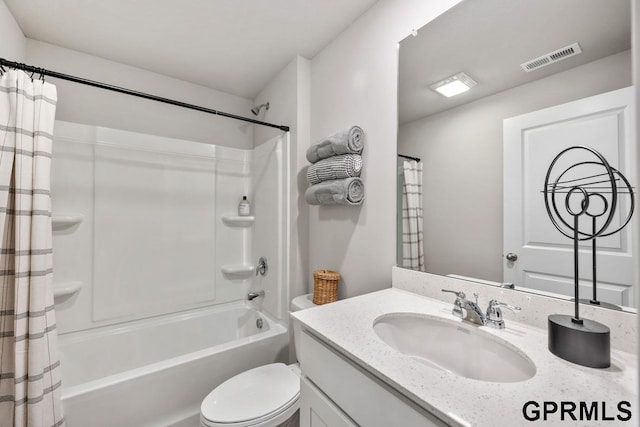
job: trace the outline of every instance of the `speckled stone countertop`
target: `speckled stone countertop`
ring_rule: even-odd
[[[508,383],[485,382],[466,378],[426,365],[400,353],[380,340],[374,332],[373,323],[377,317],[390,313],[415,313],[439,316],[448,320],[462,322],[451,314],[452,305],[403,290],[387,289],[372,293],[293,313],[291,315],[328,345],[426,410],[450,425],[463,426],[506,426],[531,425],[523,416],[523,404],[534,400],[542,406],[545,401],[561,402],[568,401],[576,404],[598,402],[599,421],[573,421],[567,416],[564,421],[560,421],[560,411],[550,415],[548,421],[538,420],[545,425],[611,425],[613,421],[602,421],[603,405],[607,417],[626,416],[618,410],[618,402],[630,401],[632,417],[629,423],[617,422],[623,425],[637,425],[640,414],[637,407],[637,355],[613,350],[611,354],[612,367],[605,369],[594,369],[580,366],[558,358],[547,350],[547,331],[512,321],[505,315],[506,329],[498,330],[483,326],[479,328],[512,344],[526,354],[536,366],[536,374],[530,379],[522,382]],[[479,327],[465,322],[464,326]]]

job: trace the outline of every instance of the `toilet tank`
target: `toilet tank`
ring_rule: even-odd
[[[291,302],[291,312],[293,312],[317,306],[317,305],[313,303],[313,292],[308,294],[302,295],[294,298]]]
[[[302,295],[294,298],[291,302],[290,307],[290,311],[293,312],[310,308],[318,306],[312,302],[313,294],[309,292],[309,294]],[[292,325],[293,335],[290,340],[290,354],[294,359],[295,363],[298,360],[297,355],[297,351],[295,347],[295,342],[299,340],[299,336],[301,331],[300,326],[298,322],[293,322],[290,318],[290,325]]]

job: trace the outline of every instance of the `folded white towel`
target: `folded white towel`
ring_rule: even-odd
[[[326,137],[321,141],[309,147],[306,153],[307,160],[312,164],[322,159],[337,155],[346,154],[361,154],[366,140],[364,131],[358,126],[352,126],[349,128]]]
[[[346,154],[327,158],[319,161],[311,165],[307,171],[307,176],[308,180],[311,185],[317,184],[324,181],[354,177],[359,177],[362,169],[362,157],[357,154]]]
[[[326,181],[313,185],[306,190],[305,195],[305,199],[309,205],[314,205],[326,204],[330,205],[335,204],[358,205],[364,201],[364,184],[360,178],[355,177],[345,179]]]

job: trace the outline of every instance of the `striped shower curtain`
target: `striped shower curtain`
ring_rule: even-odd
[[[60,399],[61,385],[52,284],[52,243],[50,177],[53,126],[57,96],[55,86],[38,80],[33,81],[26,72],[14,70],[0,70],[0,186],[0,282],[0,425],[7,426],[51,427],[64,425]]]
[[[424,271],[423,223],[422,196],[422,173],[423,163],[411,160],[413,161],[403,161],[404,176],[402,200],[402,266],[406,268],[422,271]]]

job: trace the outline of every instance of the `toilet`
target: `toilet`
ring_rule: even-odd
[[[297,363],[288,366],[282,363],[273,363],[248,370],[229,379],[214,389],[202,402],[200,416],[201,426],[212,427],[297,427],[300,390],[300,370]],[[312,294],[306,294],[293,299],[291,303],[291,311],[296,311],[316,306],[312,301]]]

